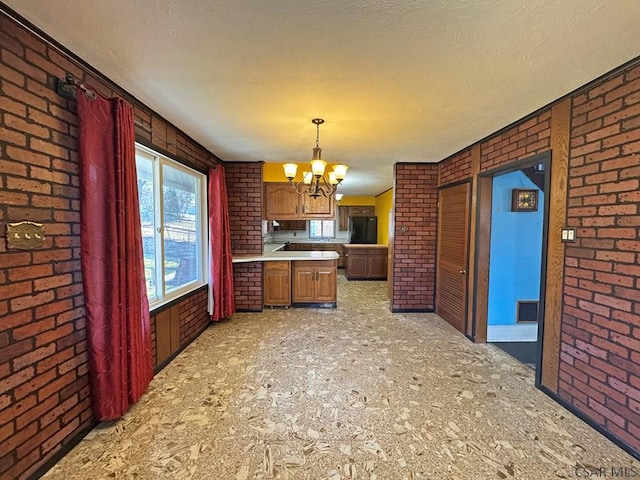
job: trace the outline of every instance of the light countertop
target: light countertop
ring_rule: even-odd
[[[339,254],[334,251],[280,251],[274,247],[283,248],[284,244],[279,245],[271,244],[269,246],[265,245],[265,251],[262,255],[254,254],[233,255],[232,263],[242,263],[262,261],[288,261],[321,260],[338,260]],[[271,247],[275,248],[272,251]]]
[[[346,248],[387,248],[388,246],[389,245],[381,244],[352,244],[346,243],[342,245]]]

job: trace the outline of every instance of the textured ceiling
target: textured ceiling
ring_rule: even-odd
[[[396,162],[436,162],[640,54],[639,41],[640,0],[324,0],[315,2],[296,0],[62,0],[4,0],[5,3],[226,161],[307,162],[315,142],[314,116],[326,119],[319,135],[324,159],[352,166],[341,189],[346,194],[375,195],[392,186],[392,165]]]

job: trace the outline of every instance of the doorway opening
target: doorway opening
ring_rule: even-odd
[[[540,339],[544,322],[544,296],[546,255],[548,198],[549,185],[548,168],[550,157],[548,153],[510,165],[507,169],[498,169],[482,175],[479,184],[480,192],[479,217],[488,220],[488,228],[478,233],[479,250],[487,253],[483,264],[479,258],[479,270],[485,272],[486,288],[477,293],[479,302],[485,309],[475,316],[474,333],[480,331],[487,341],[532,368],[537,369],[541,362],[542,352]]]

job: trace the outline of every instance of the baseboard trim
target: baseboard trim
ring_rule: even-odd
[[[87,427],[83,429],[57,452],[33,472],[28,478],[30,480],[35,480],[40,478],[54,466],[76,446],[83,440],[85,436],[97,426],[101,423],[94,419],[94,422]]]
[[[418,309],[400,309],[392,308],[389,310],[393,313],[433,313],[434,309],[432,308]]]
[[[300,308],[337,308],[337,303],[335,302],[326,302],[324,303],[292,303],[291,307]]]
[[[538,385],[538,388],[544,393],[574,415],[598,432],[607,438],[619,447],[635,458],[636,460],[640,460],[640,451],[636,450],[628,444],[607,430],[603,426],[599,424],[565,400],[556,393],[543,385]]]

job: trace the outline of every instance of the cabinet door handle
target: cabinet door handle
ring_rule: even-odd
[[[304,215],[305,211],[305,205],[302,205],[302,212]]]

